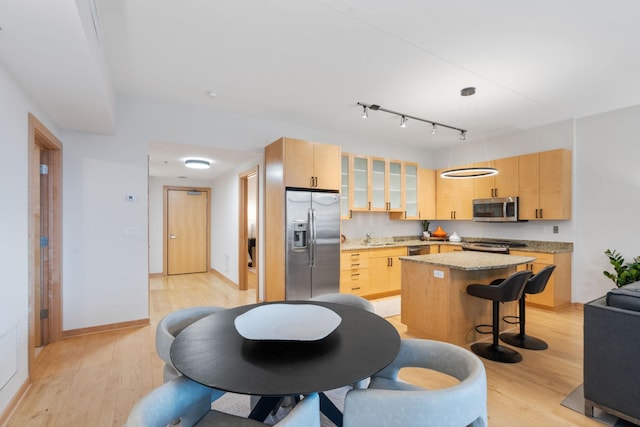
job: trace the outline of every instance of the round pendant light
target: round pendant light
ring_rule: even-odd
[[[488,177],[498,174],[498,170],[494,168],[488,167],[471,167],[469,168],[464,168],[450,169],[442,172],[440,176],[444,178],[462,179]]]

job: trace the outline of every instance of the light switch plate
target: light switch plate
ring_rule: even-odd
[[[440,270],[434,270],[434,277],[439,278],[444,278],[444,271]]]

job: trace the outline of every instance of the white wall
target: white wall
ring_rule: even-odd
[[[0,247],[0,269],[3,275],[0,291],[0,413],[4,411],[17,391],[27,379],[28,368],[29,264],[28,205],[28,113],[33,113],[50,131],[58,136],[58,130],[35,104],[31,102],[8,72],[0,64],[0,142],[3,154],[0,158],[0,180],[3,184],[2,195],[0,199],[0,235],[3,241]]]
[[[574,215],[576,227],[574,252],[573,289],[575,299],[584,302],[597,298],[616,285],[602,275],[604,270],[614,271],[603,252],[607,249],[615,249],[623,255],[627,261],[640,255],[638,240],[640,233],[640,223],[638,219],[640,210],[640,169],[638,163],[640,156],[640,106],[628,108],[577,120],[575,158],[576,162],[574,189],[576,196]]]

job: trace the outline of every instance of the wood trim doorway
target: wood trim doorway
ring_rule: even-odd
[[[29,206],[29,327],[28,347],[29,371],[33,365],[35,347],[59,341],[62,334],[62,305],[61,301],[62,287],[61,273],[62,233],[61,211],[62,199],[62,144],[33,114],[28,115],[28,149],[29,172],[28,178]],[[48,165],[48,174],[41,180],[40,164]],[[41,310],[48,310],[48,316],[41,321]],[[46,236],[46,241],[40,238]]]
[[[251,267],[255,273],[256,301],[260,301],[259,283],[258,279],[260,275],[259,254],[259,231],[260,227],[259,204],[259,165],[256,166],[239,174],[239,193],[238,224],[239,228],[238,233],[239,240],[238,249],[238,282],[239,290],[245,290],[249,289],[249,273],[248,269],[249,259],[249,236],[250,238],[248,207],[255,206],[255,228],[252,233],[255,237],[253,256],[251,258]],[[250,178],[255,182],[253,192],[249,188],[249,182]],[[250,192],[254,194],[253,200],[249,200]]]

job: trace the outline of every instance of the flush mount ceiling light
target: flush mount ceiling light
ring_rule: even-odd
[[[466,130],[456,127],[425,119],[414,116],[409,115],[383,108],[376,104],[367,104],[359,102],[356,103],[364,108],[363,118],[367,110],[380,111],[395,115],[401,118],[401,122],[400,126],[404,128],[407,126],[407,122],[409,118],[418,121],[430,124],[432,125],[434,130],[436,125],[440,127],[451,129],[460,132],[461,135],[466,134]]]
[[[184,163],[186,167],[194,169],[206,169],[210,168],[210,162],[206,160],[196,159],[186,159]]]

